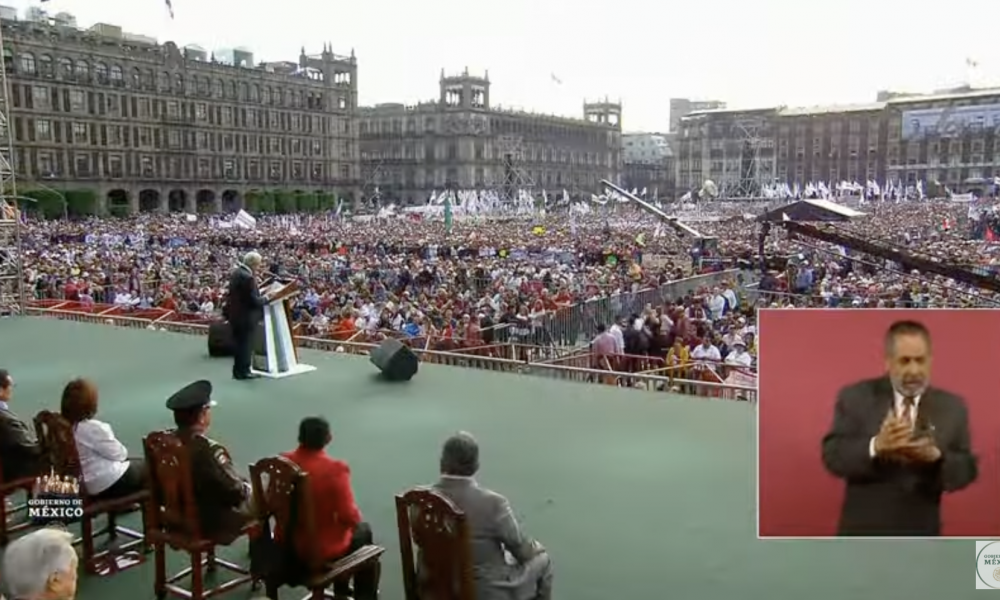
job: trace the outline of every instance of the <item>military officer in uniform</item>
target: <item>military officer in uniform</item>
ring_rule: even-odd
[[[189,450],[191,461],[195,500],[199,516],[201,533],[204,537],[218,540],[235,539],[252,517],[251,488],[248,482],[238,474],[226,447],[206,436],[211,423],[211,408],[216,404],[211,398],[212,386],[209,381],[201,380],[188,385],[169,398],[165,406],[173,412],[176,428],[175,432]]]

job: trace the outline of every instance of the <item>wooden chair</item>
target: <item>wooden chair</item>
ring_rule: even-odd
[[[318,553],[320,538],[316,533],[314,504],[309,485],[309,477],[295,463],[283,457],[263,458],[250,467],[251,481],[254,493],[254,500],[263,535],[272,536],[271,520],[283,527],[294,527],[296,539],[310,549],[307,556],[296,557],[306,566],[305,586],[311,592],[301,600],[321,600],[325,598],[344,600],[350,597],[338,596],[330,589],[334,583],[349,580],[362,568],[373,568],[380,573],[380,559],[386,548],[375,545],[367,545],[348,555],[329,563]],[[277,598],[277,589],[269,583],[267,593],[268,598]],[[293,497],[299,501],[293,518],[292,513]]]
[[[109,575],[145,563],[147,548],[145,534],[117,524],[117,516],[141,509],[144,531],[146,526],[146,505],[149,495],[148,491],[143,491],[119,498],[104,500],[95,499],[87,495],[72,425],[58,413],[42,410],[34,418],[36,433],[52,469],[57,475],[73,477],[80,484],[83,513],[81,520],[81,537],[77,541],[82,547],[82,556],[85,572],[95,575]],[[122,544],[97,551],[96,540],[102,535],[110,545],[120,536],[131,540]],[[94,523],[96,518],[103,515],[106,519],[106,527],[95,530]]]
[[[250,522],[231,539],[221,540],[207,538],[202,535],[195,497],[190,454],[180,438],[171,431],[151,432],[144,440],[144,448],[147,464],[150,470],[151,494],[147,536],[154,548],[155,577],[154,589],[157,600],[162,600],[169,595],[190,600],[202,600],[220,595],[249,583],[256,589],[256,583],[248,568],[217,557],[215,553],[217,546],[230,544],[243,535],[254,535],[256,523]],[[170,577],[166,573],[166,547],[189,554],[191,566]],[[214,587],[205,588],[205,575],[216,571],[218,566],[238,576]],[[178,582],[190,576],[191,589],[183,588]]]
[[[24,531],[33,525],[27,515],[28,506],[26,502],[8,506],[8,498],[23,491],[27,498],[31,498],[35,483],[35,477],[27,477],[8,481],[3,477],[2,467],[0,467],[0,547],[6,546],[9,542],[12,535]],[[16,522],[11,522],[14,518],[21,519]]]
[[[430,488],[420,486],[395,497],[404,585],[405,600],[419,600],[429,598],[436,600],[475,600],[475,593],[469,532],[465,515],[450,499]],[[414,545],[418,550],[422,568],[419,581],[414,554]]]

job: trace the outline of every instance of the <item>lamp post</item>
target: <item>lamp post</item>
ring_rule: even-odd
[[[62,203],[63,215],[63,220],[68,220],[68,200],[62,192],[36,180],[32,180],[31,184],[51,193],[56,194],[60,199]]]

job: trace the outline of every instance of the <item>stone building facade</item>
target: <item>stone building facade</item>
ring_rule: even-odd
[[[328,48],[315,57],[302,53],[297,62],[253,64],[250,55],[239,65],[223,64],[203,51],[121,34],[120,28],[101,24],[86,31],[31,22],[4,22],[5,66],[10,92],[10,116],[14,150],[13,162],[20,188],[91,189],[96,193],[101,212],[172,211],[204,212],[239,209],[246,194],[258,190],[324,192],[349,197],[359,192],[357,105],[357,63],[354,56],[337,56]]]
[[[712,110],[693,113],[682,119],[677,144],[677,181],[679,190],[698,189],[707,178],[717,183],[723,194],[734,196],[754,196],[762,186],[774,183],[842,182],[891,181],[909,184],[936,182],[957,190],[968,180],[1000,175],[1000,89],[954,91],[949,93],[903,96],[872,104],[801,108],[780,107],[756,110]]]
[[[886,147],[885,170],[893,179],[908,183],[923,182],[938,182],[956,191],[977,185],[975,181],[1000,176],[1000,89],[983,89],[937,94],[925,96],[895,98],[886,103],[889,123]]]
[[[573,119],[495,108],[490,104],[490,78],[472,76],[467,71],[457,76],[441,76],[439,99],[413,106],[386,104],[360,109],[360,139],[362,176],[368,186],[378,187],[382,201],[404,205],[424,203],[434,190],[496,189],[510,195],[520,189],[561,194],[563,189],[576,197],[588,197],[597,190],[600,178],[618,181],[621,173],[621,104],[610,102],[585,103],[583,119]]]
[[[646,190],[648,199],[671,200],[676,196],[676,161],[674,151],[677,135],[669,133],[628,133],[623,135],[623,167],[622,182],[624,187],[628,189]]]

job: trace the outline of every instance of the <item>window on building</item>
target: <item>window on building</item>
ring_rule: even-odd
[[[77,113],[84,113],[87,111],[86,100],[86,93],[82,90],[72,89],[69,94],[70,104],[70,111]]]
[[[110,156],[108,159],[108,176],[115,178],[122,178],[124,173],[123,166],[123,159],[119,156]]]
[[[51,90],[46,86],[35,86],[31,88],[32,90],[32,104],[36,109],[45,110],[51,110]]]
[[[37,64],[34,55],[29,53],[20,54],[19,67],[19,71],[24,74],[29,75],[33,75],[37,74]]]
[[[95,64],[94,71],[97,82],[101,84],[107,84],[110,79],[110,71],[108,67],[105,63],[99,62]]]
[[[35,141],[44,142],[52,141],[52,132],[50,120],[38,119],[35,122]]]
[[[74,161],[75,175],[79,177],[88,177],[92,175],[91,168],[91,158],[89,154],[80,152],[74,153]]]
[[[72,123],[72,143],[79,144],[84,144],[88,142],[89,136],[89,129],[85,123]]]

